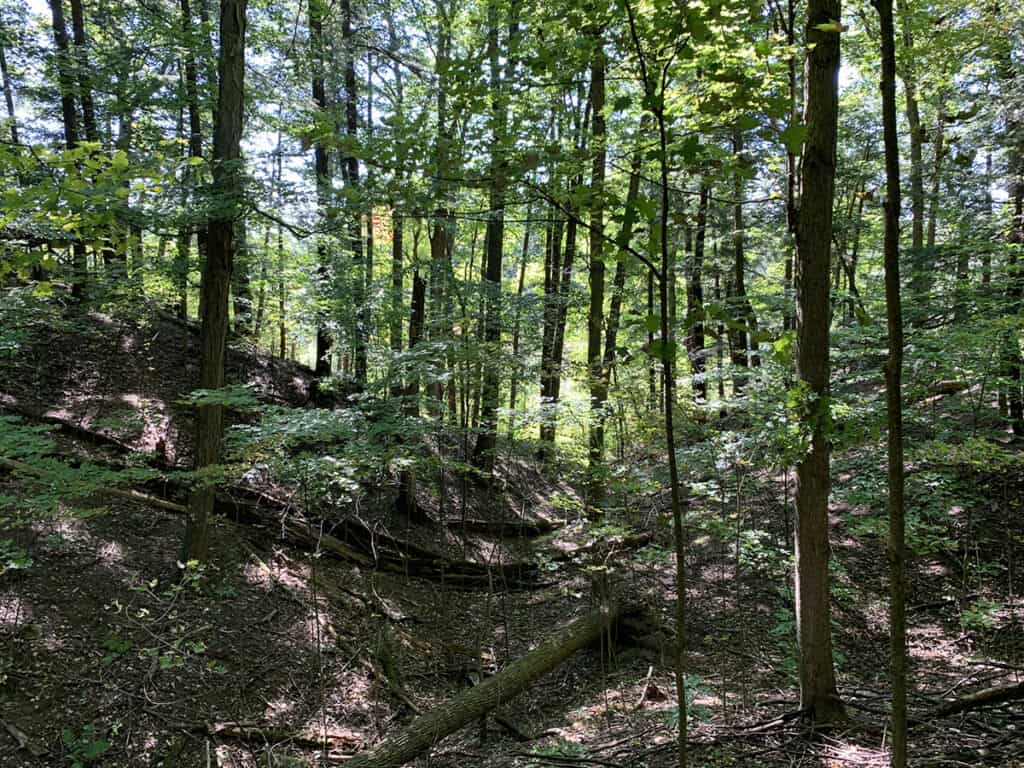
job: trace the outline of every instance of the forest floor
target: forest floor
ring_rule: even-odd
[[[499,493],[451,480],[443,498],[422,483],[420,504],[427,513],[497,523],[521,515],[555,530],[532,536],[520,528],[472,534],[447,523],[414,523],[368,504],[361,521],[379,533],[476,564],[494,579],[470,586],[344,562],[282,540],[280,529],[217,518],[207,568],[183,573],[177,558],[184,523],[179,515],[142,502],[104,498],[101,514],[66,506],[45,520],[0,531],[0,766],[301,766],[339,763],[523,654],[591,604],[591,582],[602,567],[614,570],[618,591],[646,612],[647,631],[608,653],[595,648],[578,654],[501,709],[504,723],[469,727],[438,743],[423,766],[672,766],[677,715],[672,672],[675,578],[663,493],[638,491],[622,504],[629,511],[598,527],[582,521],[580,498],[560,474],[513,449],[499,465]],[[791,493],[785,475],[739,470],[691,505],[688,606],[691,766],[879,766],[887,763],[888,649],[884,539],[883,443],[874,438],[836,454],[832,518],[836,658],[841,693],[849,706],[849,726],[810,736],[788,714],[797,709],[793,610],[787,580],[784,502]],[[940,717],[941,704],[963,694],[1023,679],[1024,646],[1021,556],[1024,545],[1024,477],[919,466],[912,468],[910,497],[930,510],[913,524],[909,604],[914,766],[1024,765],[1024,714],[1020,700]],[[187,461],[188,407],[179,403],[194,379],[181,326],[155,317],[126,324],[96,315],[84,331],[66,328],[37,339],[0,371],[0,405],[31,419],[59,419],[113,439],[106,447],[68,431],[58,437],[62,455],[96,456],[122,445],[171,465]],[[231,380],[253,383],[265,401],[308,408],[310,371],[238,350],[231,355]],[[497,564],[530,561],[536,583],[505,589]],[[16,498],[24,491],[15,476],[0,472],[0,494]]]

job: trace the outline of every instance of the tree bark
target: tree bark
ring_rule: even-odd
[[[888,548],[890,607],[890,671],[892,694],[892,768],[904,768],[907,764],[907,675],[905,602],[906,588],[903,419],[901,390],[904,343],[899,260],[899,219],[901,203],[900,172],[895,90],[896,66],[893,0],[877,0],[876,5],[880,19],[882,116],[885,153],[886,183],[884,252],[886,305],[889,342],[889,354],[886,369],[886,387],[888,442],[888,505],[889,525]],[[930,227],[930,238],[935,236]]]
[[[507,124],[507,111],[501,73],[501,53],[499,43],[498,0],[490,0],[488,7],[488,56],[490,64],[491,124],[491,140],[489,210],[485,239],[485,276],[483,281],[485,308],[483,330],[484,354],[491,358],[488,365],[484,365],[481,395],[480,431],[473,454],[473,464],[486,473],[493,471],[497,437],[497,412],[499,397],[501,365],[497,363],[501,353],[501,287],[503,254],[506,171],[502,150]]]
[[[839,0],[809,0],[805,33],[808,46],[805,75],[806,102],[803,122],[808,128],[801,169],[801,201],[798,214],[796,279],[798,288],[797,327],[797,375],[806,388],[805,423],[811,435],[809,450],[797,465],[796,606],[800,654],[801,707],[816,722],[824,723],[842,718],[845,711],[836,689],[832,650],[829,574],[828,503],[830,485],[829,406],[830,249],[833,231],[833,198],[835,185],[840,37],[834,26],[841,17]]]
[[[923,296],[929,290],[931,283],[931,271],[930,255],[924,248],[924,226],[925,204],[923,162],[923,144],[924,134],[921,122],[916,79],[911,14],[907,0],[898,0],[903,42],[903,71],[900,76],[904,84],[906,117],[910,142],[911,167],[910,172],[910,190],[912,221],[911,263],[912,267],[911,290],[915,296]]]
[[[342,169],[349,198],[357,201],[348,212],[349,220],[349,246],[352,252],[353,275],[352,292],[355,315],[353,346],[353,371],[356,387],[365,388],[368,374],[368,350],[370,311],[366,287],[370,277],[364,250],[362,234],[362,219],[363,203],[357,199],[360,193],[360,175],[358,157],[351,152],[344,156]],[[341,0],[342,24],[342,40],[345,52],[344,73],[345,109],[345,130],[350,142],[356,142],[358,125],[358,91],[355,62],[354,27],[355,14],[352,7],[352,0]]]
[[[602,344],[604,329],[605,282],[604,243],[604,190],[607,161],[605,108],[605,59],[604,42],[601,30],[592,30],[595,48],[591,65],[590,103],[591,111],[591,144],[594,155],[591,172],[589,246],[589,282],[590,294],[587,332],[587,361],[590,402],[588,466],[588,500],[591,507],[598,510],[603,506],[605,490],[604,475],[605,412],[609,386],[603,370]]]
[[[228,328],[229,293],[235,248],[235,222],[241,206],[242,191],[241,156],[240,148],[244,107],[246,0],[220,0],[220,50],[218,72],[219,85],[213,149],[213,184],[219,203],[210,218],[208,232],[208,254],[202,277],[203,310],[200,340],[200,389],[220,389],[224,383],[224,358]],[[183,555],[186,560],[206,561],[209,544],[209,518],[215,498],[215,489],[206,478],[190,492]],[[220,461],[223,432],[223,406],[207,404],[198,407],[195,467],[198,472],[215,465]]]
[[[693,397],[696,403],[702,403],[707,401],[705,346],[703,278],[703,265],[705,250],[708,205],[710,194],[710,185],[706,177],[701,178],[696,219],[696,232],[692,257],[688,272],[687,291],[687,321],[689,328],[686,343],[690,362]]]
[[[319,122],[328,122],[328,105],[325,80],[325,70],[323,25],[327,18],[327,6],[324,0],[309,0],[308,19],[310,34],[310,54],[312,74],[311,93]],[[319,215],[327,230],[332,230],[334,217],[330,214],[332,174],[328,147],[322,135],[327,127],[319,124],[314,145],[314,171]],[[329,377],[332,371],[333,335],[329,328],[329,319],[333,313],[330,309],[321,308],[317,314],[314,369],[318,377]],[[333,235],[321,234],[317,239],[317,279],[319,295],[328,308],[333,307],[335,287],[333,257],[328,245]]]
[[[87,52],[88,44],[86,32],[83,5],[82,0],[70,0],[72,16],[72,25],[75,54],[75,65],[82,108],[83,125],[85,137],[88,142],[99,143],[100,137],[96,117],[91,84],[90,69]]]
[[[7,63],[5,47],[0,40],[0,76],[2,76],[2,84],[7,114],[11,143],[17,146],[20,142],[15,107],[14,90]]]
[[[60,95],[62,120],[66,147],[70,150],[76,148],[79,143],[78,124],[74,96],[75,90],[75,81],[63,5],[63,0],[49,0],[56,51],[58,84]],[[85,299],[88,267],[85,244],[77,237],[72,244],[73,264],[72,297],[78,300]]]
[[[608,633],[624,612],[619,605],[603,605],[573,622],[553,638],[548,640],[495,675],[415,719],[408,727],[368,751],[346,762],[347,768],[395,768],[409,762],[438,743],[441,739],[499,707],[527,688],[537,678],[555,668],[580,650],[597,642]]]

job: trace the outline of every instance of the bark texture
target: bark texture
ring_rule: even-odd
[[[805,101],[804,124],[808,126],[801,176],[802,193],[798,216],[796,277],[798,292],[797,321],[797,375],[806,389],[804,416],[812,440],[809,449],[797,466],[796,581],[796,605],[800,659],[801,706],[816,723],[840,719],[844,711],[836,689],[832,650],[829,574],[828,503],[830,486],[829,401],[830,248],[833,230],[833,198],[835,186],[840,36],[833,26],[841,17],[839,0],[809,0],[805,34],[809,46],[805,66]]]

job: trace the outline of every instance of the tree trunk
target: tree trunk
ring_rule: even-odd
[[[221,0],[220,17],[220,51],[218,71],[219,87],[213,150],[214,192],[221,202],[209,222],[209,250],[202,277],[201,291],[204,297],[200,341],[200,389],[218,389],[224,385],[224,359],[228,325],[229,295],[235,247],[235,220],[240,210],[243,197],[240,147],[244,106],[246,0]],[[209,537],[209,518],[215,498],[215,488],[206,481],[190,492],[183,555],[185,560],[205,561],[208,555]],[[210,404],[198,407],[195,467],[197,471],[216,465],[220,459],[223,434],[223,406]]]
[[[49,0],[55,44],[57,52],[57,73],[59,90],[61,98],[61,110],[65,142],[67,149],[75,149],[79,143],[78,125],[74,98],[75,82],[63,6],[63,0]],[[78,300],[85,299],[88,267],[85,244],[76,238],[72,245],[73,257],[72,297]]]
[[[2,76],[2,84],[6,109],[11,142],[15,145],[20,144],[15,107],[14,91],[9,72],[6,57],[5,47],[0,40],[0,76]],[[0,35],[4,34],[4,30],[0,28]]]
[[[803,124],[809,126],[802,163],[802,192],[798,218],[796,279],[798,287],[797,343],[797,375],[807,388],[807,426],[811,434],[810,449],[797,465],[796,602],[800,657],[801,706],[815,722],[827,722],[841,718],[845,711],[836,689],[832,650],[829,574],[828,503],[830,485],[828,424],[830,293],[829,289],[830,249],[833,231],[833,200],[835,181],[838,101],[839,33],[833,27],[840,17],[840,0],[809,0],[805,33],[809,49],[806,61],[806,100]]]
[[[412,760],[435,745],[443,738],[506,703],[541,676],[554,669],[581,649],[598,642],[609,633],[622,614],[621,606],[614,605],[600,607],[573,622],[553,638],[548,640],[495,675],[415,719],[409,726],[370,750],[346,762],[347,768],[396,768]]]
[[[931,271],[930,254],[924,250],[924,227],[925,201],[923,171],[923,144],[924,134],[921,122],[917,91],[917,80],[914,68],[914,45],[911,12],[907,0],[897,0],[902,30],[903,44],[902,69],[901,78],[904,84],[906,117],[910,142],[911,167],[910,172],[910,190],[912,217],[911,263],[912,267],[911,290],[915,296],[922,296],[928,292],[931,284]]]
[[[184,72],[185,94],[188,117],[188,154],[190,159],[203,159],[203,135],[196,60],[195,28],[193,22],[190,0],[180,0],[182,30],[185,42]],[[196,246],[200,269],[205,262],[208,250],[208,238],[207,223],[204,217],[196,227]],[[188,188],[193,182],[198,174],[187,166],[183,181]],[[187,290],[187,260],[184,282],[179,286],[179,290]],[[186,238],[191,239],[191,232],[187,229],[182,233]],[[187,296],[181,303],[187,313]]]
[[[733,379],[734,394],[738,395],[743,392],[748,377],[745,369],[752,366],[752,358],[757,359],[756,346],[752,333],[756,324],[753,308],[746,294],[745,279],[746,266],[744,244],[745,237],[742,200],[744,193],[743,177],[737,172],[734,179],[733,230],[734,256],[733,285],[733,309],[732,316],[737,328],[733,333],[732,360],[734,366]],[[742,163],[743,135],[739,129],[734,129],[733,148],[738,158]]]
[[[561,308],[561,281],[563,270],[562,257],[563,222],[552,205],[551,216],[555,218],[549,225],[545,246],[544,318],[543,327],[540,376],[541,382],[540,400],[542,411],[540,427],[540,441],[554,447],[557,419],[554,410],[557,404],[557,391],[556,382],[561,374],[556,363],[555,351]]]
[[[505,161],[501,149],[506,132],[507,111],[501,73],[501,53],[499,45],[498,0],[490,0],[488,7],[488,56],[490,65],[491,125],[491,139],[489,211],[485,239],[485,275],[483,284],[485,305],[483,331],[484,353],[491,358],[490,363],[484,367],[481,394],[480,432],[473,454],[474,465],[486,472],[492,472],[494,465],[497,434],[497,410],[499,401],[500,373],[502,367],[498,362],[501,352],[501,287],[504,229],[505,185]]]
[[[362,232],[362,219],[363,203],[357,199],[360,194],[359,162],[355,153],[351,152],[344,156],[343,171],[349,198],[357,200],[355,207],[348,211],[349,221],[349,246],[352,252],[353,276],[353,287],[352,292],[355,314],[353,361],[353,370],[356,387],[362,388],[366,387],[368,371],[368,349],[370,310],[366,287],[370,277],[367,260],[364,256]],[[342,20],[342,39],[344,50],[345,129],[349,141],[354,143],[357,137],[358,119],[358,93],[355,62],[354,24],[355,18],[351,0],[341,0]]]
[[[629,260],[625,252],[630,246],[637,217],[637,203],[643,154],[640,147],[647,128],[647,121],[642,119],[637,139],[637,149],[632,161],[622,222],[616,241],[617,259],[605,337],[602,371],[606,389],[609,385],[617,357],[617,343],[618,333],[621,322],[623,295],[629,270]]]
[[[590,34],[594,38],[595,48],[591,64],[590,110],[592,123],[591,140],[594,156],[592,164],[590,198],[589,279],[590,297],[588,314],[587,363],[590,399],[588,470],[589,475],[588,502],[594,509],[601,509],[604,499],[604,446],[605,408],[608,396],[608,383],[603,370],[602,344],[604,328],[605,279],[604,246],[604,193],[606,157],[605,88],[605,63],[604,41],[600,30],[593,30]]]
[[[235,221],[235,254],[232,273],[232,300],[234,320],[234,331],[237,336],[249,340],[253,334],[253,304],[251,284],[251,249],[249,244],[247,223],[243,215]]]
[[[704,302],[702,276],[705,248],[708,204],[710,195],[710,186],[706,177],[701,177],[698,205],[696,219],[696,233],[687,286],[687,321],[689,328],[686,343],[690,362],[693,397],[696,403],[706,402],[707,398],[704,319]]]
[[[326,94],[323,26],[327,18],[327,8],[325,0],[310,0],[308,9],[310,36],[310,51],[312,75],[311,86],[311,95],[320,120],[327,120],[328,103]],[[329,213],[331,209],[331,169],[328,146],[319,136],[314,145],[314,167],[317,202],[320,217],[326,229],[333,230],[334,217]],[[321,308],[317,315],[314,368],[317,378],[330,376],[332,369],[333,335],[328,326],[332,311]],[[318,293],[329,308],[334,306],[333,255],[327,246],[333,236],[322,234],[317,238],[317,273]]]
[[[510,383],[509,406],[512,413],[509,423],[508,433],[509,441],[515,438],[515,411],[517,407],[520,366],[521,315],[527,265],[529,258],[532,208],[528,206],[523,234],[523,242],[518,279],[514,312],[512,342],[512,374]]]
[[[82,0],[70,0],[72,16],[72,25],[75,54],[75,65],[82,108],[83,125],[85,137],[88,142],[99,143],[100,139],[97,123],[91,85],[90,68],[87,52],[88,45]]]
[[[884,242],[885,286],[889,348],[886,370],[886,391],[888,427],[888,503],[889,525],[888,554],[890,587],[890,668],[892,695],[892,768],[904,768],[907,764],[907,676],[905,603],[906,599],[903,420],[901,388],[904,344],[899,262],[899,221],[901,197],[895,87],[896,67],[893,0],[877,0],[876,7],[880,16],[882,113],[886,172],[885,231]],[[935,232],[929,227],[930,239]],[[941,141],[936,150],[941,153]]]

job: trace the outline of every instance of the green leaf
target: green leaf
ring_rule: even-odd
[[[808,126],[805,124],[798,123],[787,126],[780,134],[780,138],[789,152],[795,155],[799,155],[808,133]]]
[[[847,29],[839,21],[831,20],[827,22],[815,25],[815,28],[823,32],[839,34]]]
[[[666,344],[659,339],[654,341],[649,347],[648,354],[654,358],[666,362],[674,360],[676,356],[677,346],[676,342],[669,342]]]

